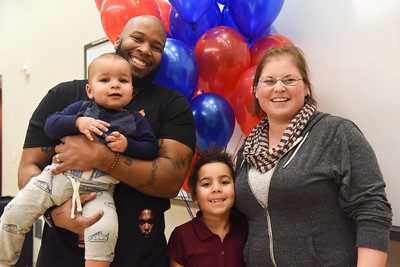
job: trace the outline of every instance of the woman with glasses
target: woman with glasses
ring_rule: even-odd
[[[235,186],[237,208],[248,217],[249,234],[243,255],[248,266],[384,266],[387,256],[392,213],[385,192],[385,184],[373,150],[357,126],[349,120],[317,111],[316,102],[313,97],[307,64],[301,50],[295,47],[276,47],[267,51],[257,67],[253,83],[253,90],[255,98],[255,113],[261,117],[266,117],[250,133],[238,155]]]

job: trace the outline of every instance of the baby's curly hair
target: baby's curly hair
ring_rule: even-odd
[[[206,164],[211,163],[219,162],[227,165],[230,171],[233,178],[234,173],[234,169],[232,157],[229,153],[223,151],[215,146],[210,146],[212,147],[208,150],[197,151],[198,160],[194,164],[192,168],[188,183],[191,191],[192,198],[196,198],[196,186],[198,179],[198,173],[200,168]]]

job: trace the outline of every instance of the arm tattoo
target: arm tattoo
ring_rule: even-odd
[[[147,186],[149,186],[153,185],[156,179],[157,172],[158,166],[156,162],[158,160],[154,160],[152,163],[152,168],[150,172],[150,176],[147,182],[147,184],[143,183],[138,184],[137,189],[140,191]]]
[[[40,175],[40,173],[33,173],[29,178],[25,180],[24,185],[26,186],[30,181],[33,177]]]
[[[30,177],[29,179],[31,179],[36,176],[40,175],[40,174],[38,171],[37,173],[33,173]]]
[[[31,176],[31,177],[25,180],[24,185],[25,187],[27,185],[34,176]]]
[[[133,162],[132,158],[128,157],[124,157],[124,161],[125,165],[130,166],[132,166],[132,160]]]
[[[175,169],[180,170],[180,169],[185,167],[189,162],[190,164],[190,162],[192,158],[192,153],[188,153],[186,156],[182,157],[179,159],[175,161],[173,161],[173,166],[174,164]]]
[[[51,152],[52,148],[53,149],[55,148],[51,146],[43,146],[45,147],[41,147],[41,151],[47,154],[47,153]]]
[[[150,177],[147,183],[149,185],[153,185],[156,179],[158,166],[157,165],[157,164],[155,159],[152,163],[152,169],[150,175]]]

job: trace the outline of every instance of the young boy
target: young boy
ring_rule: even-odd
[[[35,220],[39,217],[49,208],[55,205],[60,205],[73,196],[73,205],[70,218],[74,218],[75,204],[78,212],[83,211],[83,215],[89,216],[99,210],[103,210],[104,214],[100,220],[85,230],[85,266],[109,266],[113,259],[118,232],[118,221],[113,198],[114,184],[120,182],[108,175],[115,166],[121,153],[130,157],[148,160],[156,158],[158,151],[158,145],[151,128],[141,114],[124,109],[134,96],[133,91],[130,65],[125,59],[118,55],[111,53],[100,55],[91,63],[88,69],[88,83],[86,87],[87,94],[90,100],[73,103],[62,111],[49,116],[46,122],[45,131],[52,138],[57,139],[67,135],[82,133],[86,135],[89,140],[93,140],[93,133],[116,154],[114,161],[105,174],[99,170],[83,171],[72,170],[55,176],[51,173],[52,165],[46,167],[40,175],[33,178],[16,196],[6,207],[0,221],[0,264],[7,266],[15,264],[19,258],[25,235],[29,231]],[[79,192],[97,192],[96,198],[85,205],[82,210],[80,202]],[[56,155],[55,159],[60,164],[60,160]]]
[[[200,152],[198,158],[193,167],[192,173],[189,179],[189,183],[192,193],[192,198],[196,203],[200,209],[196,217],[192,220],[182,225],[175,228],[170,237],[168,244],[168,254],[170,258],[170,267],[174,267],[183,266],[187,267],[202,266],[234,267],[239,266],[245,266],[243,258],[243,249],[246,241],[247,229],[246,221],[242,218],[232,213],[231,209],[234,203],[235,198],[233,172],[233,165],[230,155],[215,148],[210,149],[212,150]]]

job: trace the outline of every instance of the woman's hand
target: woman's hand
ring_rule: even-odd
[[[358,247],[358,258],[357,267],[383,267],[385,266],[388,254],[385,252],[379,251],[374,249],[362,247]]]

